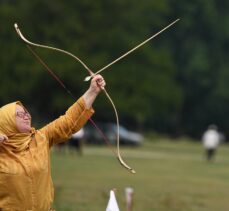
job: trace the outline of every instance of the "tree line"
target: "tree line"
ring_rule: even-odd
[[[190,2],[178,0],[167,0],[155,1],[145,0],[140,2],[136,0],[84,1],[78,1],[70,0],[66,2],[58,0],[43,1],[39,0],[28,1],[24,0],[18,1],[0,0],[1,85],[0,92],[0,104],[3,105],[11,101],[20,100],[26,104],[35,118],[38,125],[50,120],[61,113],[75,100],[59,87],[58,83],[45,72],[43,67],[36,61],[18,37],[13,26],[16,21],[25,36],[31,41],[60,48],[70,51],[81,59],[94,71],[98,70],[157,32],[174,20],[180,18],[178,23],[124,59],[109,68],[102,73],[107,82],[107,89],[119,110],[120,122],[128,127],[146,131],[152,131],[173,136],[187,135],[199,138],[209,124],[216,123],[224,133],[228,135],[229,119],[229,90],[227,82],[229,78],[228,63],[229,30],[227,26],[229,19],[228,10],[229,2],[223,0],[219,1],[195,0]],[[82,66],[71,58],[56,52],[37,48],[36,51],[57,75],[61,78],[76,97],[80,96],[89,85],[82,80],[88,75]],[[107,99],[102,94],[95,103],[95,120],[100,121],[114,121],[114,114],[112,108]]]

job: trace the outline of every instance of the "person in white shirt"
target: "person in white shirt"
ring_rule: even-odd
[[[207,131],[204,132],[202,140],[203,141],[203,145],[205,149],[206,155],[206,159],[209,161],[211,161],[215,155],[216,151],[217,148],[220,142],[220,133],[219,133],[216,125],[210,125],[207,130]]]
[[[73,134],[72,133],[71,141],[69,143],[70,147],[72,147],[78,151],[79,155],[83,155],[83,151],[84,137],[85,135],[84,130],[82,127],[79,131]]]

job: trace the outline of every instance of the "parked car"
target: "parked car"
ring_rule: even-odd
[[[123,126],[119,126],[119,130],[120,144],[125,145],[136,145],[134,146],[140,145],[143,141],[143,136],[139,133],[128,130],[124,127]],[[92,125],[87,124],[84,128],[85,130],[85,139],[87,143],[92,144],[103,144],[105,143],[102,137],[102,136],[96,128]],[[113,123],[97,123],[98,126],[108,139],[109,143],[114,144],[116,144],[117,136],[117,125]]]

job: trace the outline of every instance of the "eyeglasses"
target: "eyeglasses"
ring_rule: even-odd
[[[20,111],[16,112],[16,116],[20,118],[27,119],[25,118],[30,119],[31,119],[31,115],[27,112]]]

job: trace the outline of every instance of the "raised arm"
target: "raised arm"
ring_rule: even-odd
[[[50,142],[50,146],[56,143],[60,143],[70,138],[71,135],[81,129],[94,112],[95,111],[91,108],[96,98],[100,92],[105,86],[105,82],[101,75],[96,75],[91,81],[91,83],[89,89],[84,93],[82,97],[69,108],[64,115],[61,116],[57,119],[47,125],[40,130],[46,137],[49,141]]]

